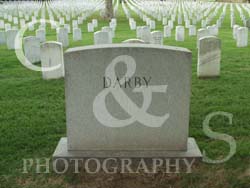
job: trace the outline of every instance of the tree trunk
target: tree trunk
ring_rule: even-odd
[[[109,20],[112,18],[113,18],[113,7],[112,0],[105,0],[105,18]]]

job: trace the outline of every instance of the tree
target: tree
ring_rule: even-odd
[[[113,10],[113,5],[112,0],[105,0],[105,19],[111,20],[109,19],[113,18],[113,13],[114,15]]]

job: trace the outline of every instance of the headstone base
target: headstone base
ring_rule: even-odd
[[[67,145],[67,139],[68,138],[64,137],[60,139],[60,140],[53,155],[53,160],[60,159],[62,158],[67,160],[71,159],[80,158],[181,158],[201,160],[202,159],[202,155],[194,138],[189,137],[188,140],[187,150],[185,151],[162,151],[146,150],[142,151],[138,150],[126,151],[110,151],[105,150],[99,151],[91,150],[93,151],[69,151]]]

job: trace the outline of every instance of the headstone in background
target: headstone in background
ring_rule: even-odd
[[[237,40],[237,47],[247,47],[248,45],[248,28],[246,27],[239,27],[237,31],[237,38],[236,36]]]
[[[153,44],[156,44],[163,45],[163,33],[160,31],[154,31],[152,32],[151,33],[151,42],[149,43]]]
[[[6,40],[7,48],[10,49],[15,49],[15,39],[18,32],[18,30],[10,29],[6,31]]]
[[[112,38],[109,32],[103,31],[98,31],[94,33],[94,43],[95,45],[102,44],[111,44],[112,42]]]
[[[171,37],[171,27],[167,25],[165,26],[164,27],[164,37]]]
[[[138,39],[128,39],[122,42],[123,43],[139,43],[143,44],[146,43],[142,40]]]
[[[40,42],[39,38],[38,38],[34,36],[27,36],[29,37],[24,37],[23,41],[24,43],[24,52],[25,56],[31,64],[32,63],[39,62],[40,60]]]
[[[150,28],[147,26],[142,26],[141,29],[141,38],[139,39],[141,39],[147,43],[150,43],[151,39],[151,35]]]
[[[199,38],[198,56],[197,75],[200,78],[206,78],[219,77],[220,75],[221,52],[221,42],[219,38],[212,36],[207,36],[209,37],[204,37],[200,39]]]
[[[41,42],[45,42],[46,40],[46,30],[44,29],[39,29],[37,30],[36,31],[36,36],[40,41]]]
[[[57,39],[58,42],[62,43],[63,47],[67,47],[69,46],[68,31],[66,28],[58,28]]]
[[[185,37],[185,30],[184,26],[176,26],[176,30],[175,39],[177,41],[184,41]]]
[[[73,41],[78,41],[82,40],[82,33],[80,28],[74,28],[73,31]]]
[[[63,48],[61,43],[52,41],[54,42],[46,42],[41,45],[41,59],[42,75],[43,79],[57,79],[63,77],[64,77],[64,67],[63,52]],[[48,71],[45,71],[46,68],[50,68],[53,67],[58,67],[54,70]]]
[[[207,29],[201,28],[203,29],[199,29],[197,33],[197,49],[199,45],[199,42],[200,38],[204,37],[209,36],[209,33]]]
[[[196,36],[196,26],[192,25],[190,25],[189,28],[189,36]]]

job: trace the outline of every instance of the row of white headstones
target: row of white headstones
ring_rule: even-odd
[[[183,25],[181,27],[183,14],[184,16],[185,26],[189,31],[189,36],[196,36],[196,24],[201,20],[202,28],[206,28],[211,35],[217,36],[222,23],[225,17],[227,4],[217,3],[212,3],[196,4],[196,9],[189,9],[193,3],[187,4],[191,2],[175,3],[157,3],[149,1],[149,6],[147,2],[138,4],[132,1],[131,2],[127,1],[126,4],[122,1],[122,6],[125,13],[129,19],[129,23],[131,30],[138,29],[137,37],[141,39],[140,33],[142,27],[136,27],[136,21],[130,16],[127,6],[141,17],[145,23],[151,30],[155,29],[156,22],[148,16],[155,17],[159,20],[158,21],[162,20],[162,24],[164,25],[163,36],[166,37],[171,37],[172,30],[174,27],[174,23],[178,13],[178,26],[176,26],[176,41],[183,41],[185,37],[185,29]],[[90,9],[91,11],[94,6],[96,10],[103,11],[103,3],[95,4],[91,6],[86,6],[83,13],[73,11],[68,13],[69,4],[55,2],[55,3],[47,7],[49,18],[53,22],[55,14],[60,26],[64,26],[68,31],[68,33],[71,33],[71,24],[73,29],[73,39],[78,40],[82,38],[79,35],[80,31],[78,27],[87,17],[91,15]],[[237,31],[234,27],[236,25],[238,30],[240,28],[239,40],[237,41],[238,47],[243,47],[248,45],[244,42],[242,43],[248,36],[246,32],[246,28],[235,24],[234,9],[231,3],[231,26],[233,28],[233,37],[237,40],[238,36]],[[17,29],[18,18],[6,13],[4,14],[4,18],[8,18],[8,21],[13,21],[14,26],[12,28],[10,23],[4,23],[4,20],[0,20],[0,29],[4,27],[6,31],[10,29]],[[153,43],[162,44],[162,40],[154,40],[154,36],[159,39],[155,33],[151,38],[146,30],[147,34],[142,40],[149,43],[151,39]],[[26,14],[21,11],[19,13],[20,25],[21,29],[25,24],[25,20],[29,20],[29,14]],[[215,25],[210,26],[206,26],[217,14],[221,7],[223,10]],[[88,32],[94,32],[94,30],[97,26],[97,20],[93,19],[91,23],[87,23]],[[237,10],[239,11],[244,24],[245,25],[247,24],[247,20],[240,5],[236,4]],[[45,14],[46,10],[45,7],[36,6],[37,9],[41,8],[41,18],[45,20]],[[35,10],[32,17],[32,21],[36,22],[40,11]],[[115,33],[116,22],[111,21],[109,26]],[[46,24],[41,22],[40,29],[45,29]],[[59,30],[58,26],[53,23],[51,28]],[[250,9],[247,4],[246,6],[241,6],[246,10],[250,11]],[[29,27],[30,31],[34,30],[34,25],[30,24]],[[71,17],[74,17],[79,14],[78,18],[71,21]],[[160,8],[158,12],[153,11],[156,7]],[[144,13],[136,7],[144,8]],[[65,22],[65,18],[70,23],[66,24]],[[44,31],[37,31],[40,32],[42,37]],[[202,19],[205,15],[207,19]],[[81,7],[78,3],[76,6]],[[26,19],[22,19],[23,15]],[[192,20],[192,25],[190,24]],[[83,3],[84,5],[88,4]],[[211,11],[215,9],[215,11]]]
[[[185,37],[185,27],[189,29],[189,36],[196,36],[196,23],[200,21],[203,28],[199,29],[197,33],[198,61],[197,72],[199,77],[208,77],[219,76],[220,72],[220,56],[221,58],[220,40],[216,37],[225,17],[226,13],[227,4],[217,3],[201,3],[196,4],[196,8],[192,9],[193,2],[174,3],[154,2],[142,3],[138,1],[126,1],[126,3],[122,2],[122,8],[129,21],[130,30],[136,30],[136,36],[140,41],[131,40],[127,42],[134,42],[158,44],[163,45],[163,37],[171,37],[172,30],[174,27],[174,22],[178,16],[177,23],[182,25],[182,18],[184,16],[185,26],[180,25],[176,26],[175,33],[175,37],[176,41],[184,41]],[[63,3],[56,1],[45,7],[38,3],[36,6],[32,6],[26,2],[29,6],[23,6],[24,4],[19,5],[18,14],[19,18],[14,16],[15,7],[15,3],[10,3],[4,10],[8,9],[13,10],[5,12],[1,11],[0,16],[9,21],[6,24],[4,20],[0,20],[0,28],[4,28],[6,31],[0,31],[0,44],[7,44],[8,49],[15,49],[15,37],[18,31],[16,24],[20,21],[20,28],[25,27],[25,21],[29,21],[30,17],[33,22],[39,21],[40,25],[38,30],[36,30],[36,36],[24,37],[24,49],[25,55],[30,62],[33,63],[40,61],[42,62],[42,67],[52,67],[58,64],[62,64],[61,68],[50,72],[44,71],[42,76],[46,79],[64,77],[63,60],[63,47],[69,47],[69,39],[68,34],[71,33],[71,25],[73,29],[73,41],[82,40],[82,32],[79,27],[87,17],[91,16],[96,10],[102,13],[104,6],[103,1],[98,1],[90,3],[85,2],[76,4],[79,9],[69,9],[70,4],[63,1]],[[117,25],[117,20],[114,18],[110,21],[109,26],[102,27],[102,30],[94,33],[94,44],[111,44],[112,40],[115,36],[115,32]],[[238,48],[247,46],[248,36],[248,28],[235,25],[234,8],[231,3],[231,25],[233,28],[233,37],[236,39]],[[58,42],[46,42],[46,22],[37,20],[41,12],[41,18],[45,20],[46,8],[48,13],[51,25],[51,29],[56,29]],[[145,23],[145,26],[136,26],[136,21],[130,15],[130,11],[134,11]],[[98,26],[98,20],[94,19],[87,24],[88,32],[93,32]],[[162,21],[164,27],[164,31],[150,31],[155,28],[155,22],[152,18]],[[222,7],[222,12],[215,25],[210,26],[206,26],[218,13]],[[248,24],[241,7],[237,3],[236,7],[240,14],[244,24]],[[28,29],[32,31],[34,28],[34,24],[29,24]],[[243,6],[245,10],[250,10],[248,6]],[[115,10],[119,6],[116,2]],[[11,28],[12,21],[15,26]],[[41,46],[39,42],[45,42]],[[211,49],[207,46],[214,46]],[[58,20],[58,24],[53,23]],[[192,19],[192,25],[189,23]],[[65,24],[67,21],[71,24]]]

